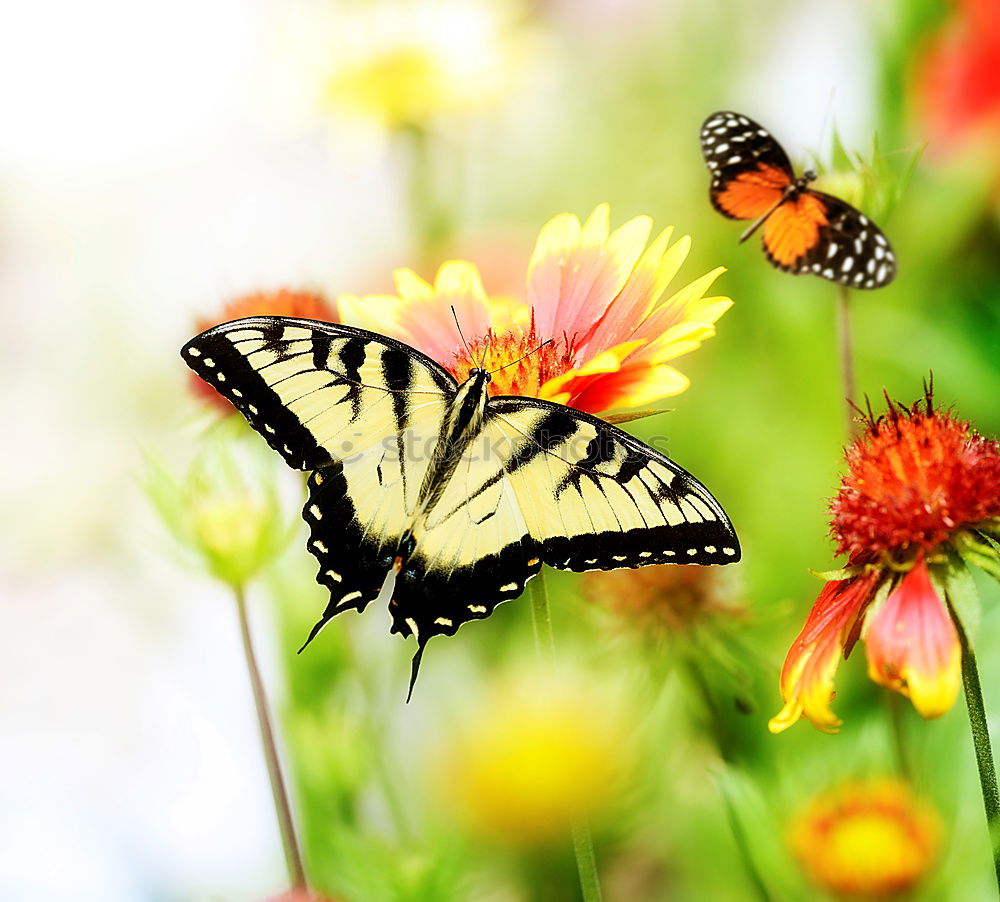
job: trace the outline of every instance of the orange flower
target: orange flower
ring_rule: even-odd
[[[255,292],[235,298],[226,304],[221,315],[214,318],[202,318],[197,321],[197,331],[203,331],[221,323],[249,316],[288,316],[333,322],[337,321],[336,313],[329,303],[320,295],[312,292],[281,289],[273,292]],[[192,372],[189,376],[192,390],[197,397],[214,405],[218,411],[226,415],[236,412],[232,404],[211,385]]]
[[[941,825],[936,812],[927,804],[915,798],[906,784],[896,780],[849,781],[824,792],[796,817],[789,830],[789,844],[804,870],[817,885],[839,897],[861,899],[890,899],[915,888],[933,867],[940,847]]]
[[[647,246],[652,221],[641,216],[610,232],[608,205],[599,206],[582,226],[577,217],[566,214],[555,217],[542,229],[528,268],[526,303],[488,298],[475,266],[458,260],[443,264],[432,286],[409,270],[395,272],[398,296],[341,297],[340,310],[343,321],[393,335],[423,351],[464,380],[470,368],[481,362],[495,372],[490,393],[536,396],[595,413],[618,407],[638,407],[685,390],[690,382],[668,362],[696,348],[715,333],[714,323],[731,305],[729,298],[704,296],[723,268],[719,267],[664,299],[665,290],[686,257],[691,242],[685,236],[671,245],[669,228]],[[454,323],[456,317],[466,340],[465,346]]]
[[[659,565],[627,570],[605,571],[589,571],[583,575],[583,589],[586,596],[593,601],[603,603],[641,629],[661,633],[665,630],[676,634],[718,615],[737,618],[746,612],[729,599],[722,582],[726,576],[717,568],[688,565]]]
[[[961,597],[962,587],[953,585],[969,562],[1000,578],[996,539],[1000,534],[1000,444],[975,434],[970,425],[935,407],[929,389],[923,402],[907,408],[888,402],[888,412],[877,418],[869,414],[866,431],[847,450],[848,471],[831,506],[833,534],[840,552],[849,555],[848,569],[826,584],[787,656],[779,683],[785,707],[768,724],[773,733],[786,729],[804,715],[821,730],[834,731],[841,724],[831,709],[836,668],[860,636],[866,641],[869,675],[873,680],[909,697],[922,717],[935,718],[949,710],[958,694],[961,660],[960,638],[941,588],[953,599]]]

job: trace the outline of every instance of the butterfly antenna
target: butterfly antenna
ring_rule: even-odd
[[[493,340],[493,331],[491,327],[487,333],[486,341],[479,366],[480,369],[484,369],[486,360]]]
[[[421,661],[426,642],[421,642],[411,662],[411,676],[406,701],[407,705],[410,701],[418,674]]]
[[[552,343],[553,339],[547,339],[536,348],[514,361],[508,363],[489,373],[491,375],[503,369],[517,364],[533,354],[537,353],[547,345]]]
[[[454,305],[451,305],[451,311],[460,337],[464,348],[470,360],[472,359],[471,351],[462,331]]]

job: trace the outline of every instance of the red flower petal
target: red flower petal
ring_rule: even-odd
[[[865,639],[871,679],[910,698],[917,711],[925,718],[939,717],[952,707],[959,691],[961,649],[956,629],[943,601],[939,598],[930,580],[927,566],[921,556],[884,603],[867,619]]]

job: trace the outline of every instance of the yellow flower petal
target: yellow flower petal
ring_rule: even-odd
[[[432,286],[412,270],[407,268],[398,268],[393,274],[395,284],[400,297],[406,301],[422,300],[431,296],[434,291]]]
[[[662,398],[680,394],[690,386],[690,380],[683,374],[670,366],[655,366],[650,369],[650,374],[640,387],[621,396],[620,402],[615,406],[628,407],[640,407],[651,404]]]
[[[394,336],[400,337],[400,321],[403,304],[399,298],[386,295],[375,295],[362,297],[346,294],[339,297],[337,303],[339,320],[346,324]]]

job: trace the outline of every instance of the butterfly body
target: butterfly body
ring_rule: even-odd
[[[744,115],[723,110],[708,117],[701,128],[701,149],[711,175],[710,198],[714,208],[728,218],[756,221],[740,236],[743,241],[762,228],[762,246],[769,261],[779,269],[796,274],[813,274],[849,287],[871,289],[885,286],[896,276],[896,259],[884,233],[862,213],[840,199],[809,187],[818,176],[810,169],[797,177],[786,153],[766,129]]]
[[[222,324],[192,339],[182,350],[184,361],[222,393],[292,467],[312,471],[303,513],[311,534],[307,546],[319,563],[318,581],[330,590],[330,601],[306,643],[336,614],[384,598],[392,618],[391,631],[417,638],[419,649],[434,635],[453,635],[465,621],[488,617],[499,603],[518,597],[543,564],[569,570],[608,569],[656,563],[729,563],[740,559],[739,543],[729,519],[707,489],[668,458],[600,418],[539,399],[489,394],[490,373],[474,367],[460,385],[445,369],[416,350],[382,335],[342,325],[278,317],[258,317]]]

